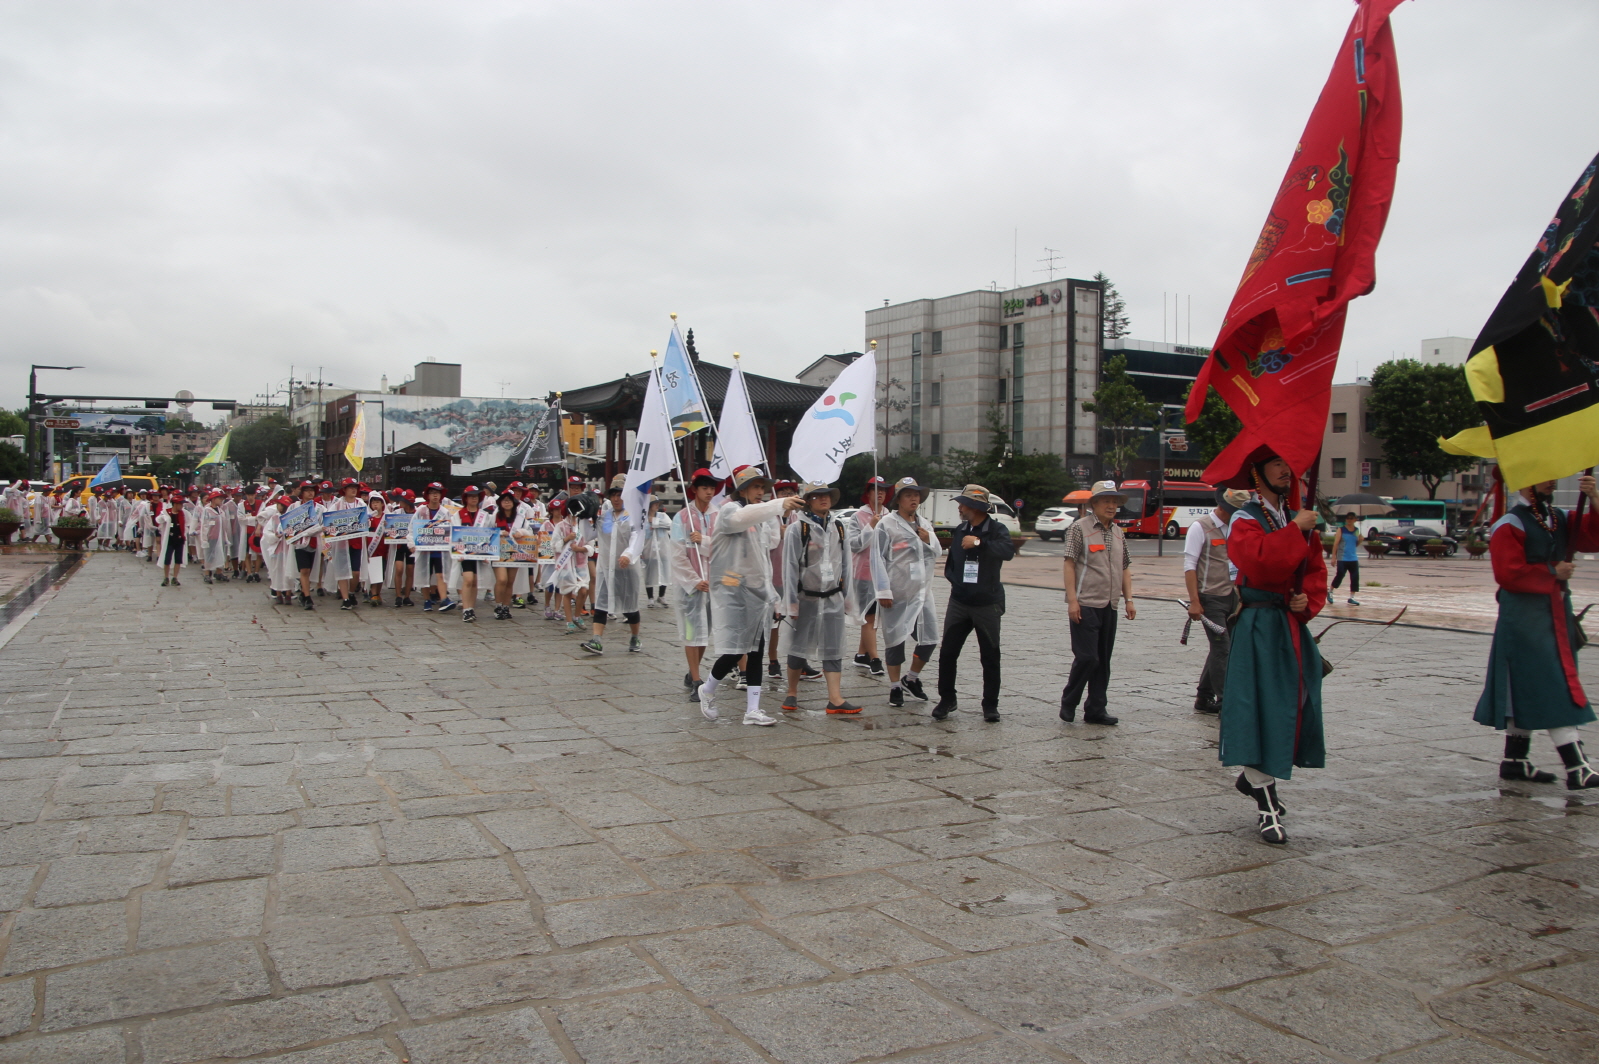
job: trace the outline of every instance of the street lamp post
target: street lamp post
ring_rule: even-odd
[[[38,457],[35,433],[35,424],[39,410],[37,399],[37,371],[42,369],[67,371],[85,368],[81,366],[62,366],[31,364],[28,400],[28,438],[27,443],[30,455]],[[46,429],[47,445],[44,463],[36,463],[35,475],[41,475],[47,471],[53,474],[53,470],[48,470],[48,464],[53,458],[53,429]]]

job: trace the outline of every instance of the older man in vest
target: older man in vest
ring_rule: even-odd
[[[1060,699],[1060,720],[1073,722],[1086,688],[1085,723],[1114,726],[1120,719],[1107,713],[1108,683],[1117,625],[1116,607],[1123,604],[1128,621],[1135,619],[1129,558],[1121,529],[1115,525],[1114,515],[1127,498],[1111,480],[1094,483],[1088,504],[1089,513],[1072,524],[1066,533],[1063,572],[1073,656],[1072,668]]]
[[[1224,689],[1231,635],[1226,625],[1239,601],[1235,583],[1237,571],[1227,556],[1227,538],[1231,516],[1250,501],[1249,492],[1241,489],[1224,489],[1219,492],[1217,508],[1194,521],[1187,532],[1184,551],[1184,577],[1188,595],[1188,610],[1191,620],[1201,624],[1209,641],[1209,653],[1200,677],[1194,710],[1201,713],[1218,713]]]

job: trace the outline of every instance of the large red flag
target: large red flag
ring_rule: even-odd
[[[1214,346],[1192,389],[1185,415],[1190,422],[1198,416],[1211,385],[1240,417],[1244,430],[1206,469],[1205,480],[1220,484],[1246,477],[1250,457],[1266,447],[1285,459],[1297,474],[1307,473],[1320,451],[1348,302],[1375,287],[1374,255],[1390,206],[1400,144],[1401,102],[1388,15],[1402,0],[1362,0],[1275,197]]]

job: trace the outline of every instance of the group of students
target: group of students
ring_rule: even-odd
[[[53,527],[64,518],[82,516],[93,531],[85,545],[94,550],[137,550],[146,545],[145,540],[152,526],[153,493],[142,489],[136,490],[118,485],[91,488],[87,493],[72,492],[65,484],[52,489],[45,483],[34,485],[24,478],[8,484],[0,495],[0,504],[12,512],[20,526],[16,533],[20,542],[47,542],[54,537]]]

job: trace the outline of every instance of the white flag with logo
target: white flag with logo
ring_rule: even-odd
[[[731,374],[716,428],[717,436],[710,469],[715,476],[725,479],[731,476],[733,469],[743,465],[765,466],[765,457],[757,424],[751,410],[744,376],[736,360]]]
[[[656,370],[652,367],[647,384],[632,460],[627,473],[623,494],[625,512],[632,518],[634,530],[641,530],[646,509],[644,499],[651,492],[652,480],[675,468],[674,435],[666,411]]]
[[[853,454],[875,450],[875,418],[876,362],[874,353],[867,353],[856,359],[827,387],[823,394],[800,419],[794,430],[788,464],[805,480],[829,485],[838,479],[844,459]]]

